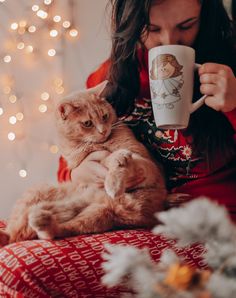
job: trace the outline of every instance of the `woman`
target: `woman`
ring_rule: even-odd
[[[186,194],[185,199],[205,195],[225,205],[231,213],[232,217],[236,218],[236,116],[236,61],[235,38],[232,26],[221,0],[145,0],[141,1],[137,0],[124,1],[120,0],[112,0],[112,47],[110,59],[103,64],[99,70],[90,76],[87,83],[89,87],[107,78],[110,83],[106,89],[104,94],[113,105],[120,116],[124,116],[136,135],[150,150],[155,158],[163,164],[166,172],[167,186],[171,193],[181,193]],[[151,112],[147,54],[149,49],[157,45],[179,44],[193,47],[196,51],[196,62],[202,64],[195,78],[194,96],[193,101],[198,99],[201,94],[207,95],[204,106],[191,115],[189,127],[185,130],[179,131],[169,130],[165,131],[157,129],[153,124],[153,117]],[[71,179],[80,181],[84,179],[86,173],[99,183],[103,180],[107,170],[99,164],[100,157],[107,153],[102,151],[87,157],[79,167],[70,172],[66,167],[66,163],[61,159],[58,175],[59,181]],[[142,174],[129,181],[128,187],[133,187],[142,181]]]

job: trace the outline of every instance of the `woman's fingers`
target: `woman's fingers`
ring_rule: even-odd
[[[96,151],[91,153],[87,156],[85,160],[96,161],[100,161],[106,158],[110,153],[109,151],[105,150],[99,150],[101,151]]]
[[[217,85],[213,84],[203,84],[200,86],[200,90],[202,94],[207,95],[214,95],[218,93],[219,91],[219,89]]]
[[[93,161],[91,160],[85,159],[77,168],[73,169],[71,175],[72,181],[76,181],[80,184],[84,184],[89,183],[89,184],[93,183],[98,184],[103,184],[104,182],[105,177],[107,173],[107,168],[101,164],[97,161]]]
[[[205,73],[214,73],[212,74],[220,73],[224,75],[227,75],[231,73],[232,71],[230,67],[226,65],[215,63],[203,63],[199,68],[199,74],[200,76]]]
[[[91,173],[93,175],[97,175],[95,176],[99,177],[104,180],[105,176],[107,173],[107,168],[98,162],[94,161],[89,161],[88,164],[88,169]]]
[[[231,68],[225,65],[214,63],[206,63],[201,65],[199,69],[200,82],[201,82],[200,90],[202,94],[207,95],[205,102],[208,106],[218,111],[227,112],[233,110],[236,106],[235,94],[236,92],[236,79]]]
[[[216,84],[220,78],[221,77],[217,74],[205,73],[200,76],[200,80],[201,84]]]

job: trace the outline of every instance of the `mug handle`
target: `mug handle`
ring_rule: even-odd
[[[194,112],[199,108],[205,103],[205,98],[208,96],[206,95],[203,96],[195,102],[193,103],[191,103],[190,109],[190,113],[193,113]],[[195,63],[195,69],[197,69],[202,65],[200,64]]]

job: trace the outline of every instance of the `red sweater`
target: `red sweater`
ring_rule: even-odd
[[[135,102],[135,108],[131,116],[126,119],[126,123],[131,127],[136,135],[154,154],[164,165],[167,169],[168,175],[168,182],[173,193],[188,193],[192,198],[204,195],[226,206],[231,213],[232,217],[236,220],[236,158],[232,160],[229,164],[223,164],[219,155],[218,164],[213,170],[209,171],[205,162],[201,157],[192,155],[191,138],[185,136],[182,131],[172,130],[163,131],[156,128],[153,118],[150,100],[150,94],[149,87],[147,53],[139,52],[140,72],[140,84],[141,88],[139,96]],[[87,87],[92,87],[105,79],[109,66],[109,61],[105,61],[99,68],[99,69],[90,75],[87,80]],[[64,159],[60,158],[58,173],[58,178],[59,182],[70,180],[70,172]],[[231,112],[225,114],[236,132],[236,109]]]

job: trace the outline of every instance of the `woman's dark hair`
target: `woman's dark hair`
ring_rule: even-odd
[[[105,95],[115,108],[119,116],[126,114],[132,111],[135,99],[138,95],[140,89],[139,66],[136,52],[138,43],[143,32],[149,23],[149,12],[153,0],[111,0],[112,10],[112,47],[110,59],[111,64],[108,78],[110,82],[105,91]],[[233,24],[230,20],[223,5],[222,0],[202,0],[201,19],[199,33],[194,45],[196,52],[196,63],[214,62],[229,65],[236,74],[235,33],[233,29]],[[210,162],[212,154],[221,154],[226,160],[235,153],[235,146],[233,139],[234,129],[223,113],[218,112],[205,105],[191,115],[190,123],[186,133],[192,135],[194,140],[194,147],[197,152],[203,154]],[[196,100],[201,96],[199,90],[199,81],[197,75],[195,81],[194,96],[194,100]]]
[[[147,23],[149,23],[149,11],[152,0],[146,0],[142,1],[138,0],[111,0],[112,10],[112,47],[110,60],[111,62],[109,77],[108,77],[110,84],[106,91],[105,95],[115,108],[118,115],[126,114],[132,110],[135,97],[138,95],[140,86],[139,81],[138,62],[136,54],[137,43],[140,39],[141,34]]]
[[[234,22],[234,25],[236,25],[236,0],[232,0],[231,7],[232,14],[232,18]]]

